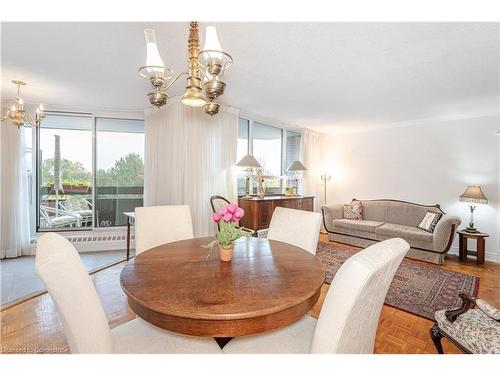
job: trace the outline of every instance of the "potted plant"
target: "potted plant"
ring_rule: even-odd
[[[239,222],[244,215],[244,210],[236,205],[234,204],[229,204],[222,207],[219,211],[212,214],[212,219],[218,226],[218,232],[217,230],[216,240],[203,247],[210,249],[207,259],[210,257],[213,247],[218,243],[219,252],[221,261],[225,261],[226,262],[231,261],[233,253],[234,241],[244,236],[248,236],[248,232],[238,226]]]

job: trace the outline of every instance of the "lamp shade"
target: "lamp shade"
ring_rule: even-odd
[[[488,202],[487,198],[486,197],[483,193],[480,186],[478,185],[469,185],[466,190],[459,198],[460,201],[474,203],[487,204]]]
[[[245,156],[236,164],[236,166],[250,168],[261,168],[261,167],[260,163],[251,155],[249,154]]]
[[[295,161],[290,164],[290,165],[287,169],[287,171],[306,171],[307,169],[303,164],[301,161]]]
[[[164,72],[164,64],[159,53],[156,40],[155,31],[152,29],[145,29],[144,32],[146,43],[146,48],[147,52],[146,61],[147,70],[148,74],[160,74]]]
[[[222,58],[222,53],[217,51],[223,51],[217,34],[216,26],[207,26],[206,28],[204,48],[205,51],[211,51],[207,52],[209,57],[214,59],[221,60]]]

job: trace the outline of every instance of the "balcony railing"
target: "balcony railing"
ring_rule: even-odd
[[[90,187],[82,186],[63,186],[64,192],[56,195],[51,187],[41,187],[39,191],[40,193],[40,229],[69,228],[104,227],[123,226],[127,224],[123,213],[133,211],[137,207],[143,206],[143,186],[121,187],[110,186],[98,187],[96,191],[96,202],[93,216],[92,211],[94,205],[92,201],[93,197],[92,191]],[[95,224],[93,224],[95,217]]]

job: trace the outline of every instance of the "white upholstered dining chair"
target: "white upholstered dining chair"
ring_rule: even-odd
[[[70,349],[71,353],[93,353],[97,354],[124,353],[222,353],[217,344],[212,338],[199,338],[181,335],[158,328],[139,318],[134,319],[111,330],[95,288],[76,250],[68,240],[56,233],[48,233],[38,238],[35,264],[36,272],[45,285],[56,306]]]
[[[348,259],[340,268],[334,278],[323,304],[318,321],[308,315],[287,327],[267,333],[245,337],[236,338],[230,341],[222,350],[226,353],[235,354],[252,353],[287,354],[310,353],[323,353],[364,354],[373,353],[376,332],[383,303],[394,275],[403,258],[409,249],[408,243],[401,239],[397,238],[381,242],[359,252]]]
[[[135,236],[136,256],[144,251],[163,244],[181,240],[193,238],[193,228],[190,207],[186,205],[172,205],[168,206],[137,207],[135,210]]]
[[[322,217],[320,213],[300,210],[278,207],[274,210],[267,235],[267,239],[281,241],[302,248],[315,255],[316,253],[318,239],[321,226]]]

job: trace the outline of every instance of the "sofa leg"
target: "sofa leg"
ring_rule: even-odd
[[[431,337],[436,349],[439,355],[440,354],[444,354],[444,352],[442,346],[441,340],[443,336],[441,333],[437,323],[435,323],[430,330]]]

